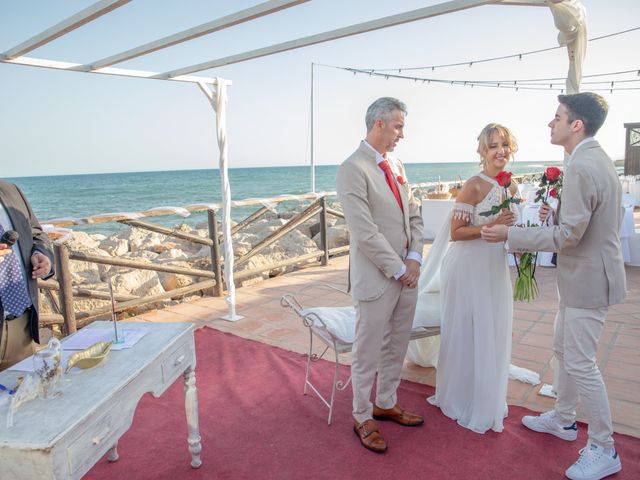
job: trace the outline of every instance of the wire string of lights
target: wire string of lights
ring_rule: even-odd
[[[482,59],[478,60],[466,61],[454,63],[414,67],[379,68],[367,69],[370,70],[380,72],[387,72],[396,71],[401,74],[403,71],[426,70],[432,70],[451,67],[466,66],[471,67],[475,64],[478,64],[501,60],[517,58],[520,60],[524,57],[527,56],[554,50],[567,48],[564,45],[549,47],[520,53]],[[640,26],[592,38],[587,41],[592,42],[612,37],[629,33],[635,31],[640,30]]]
[[[495,88],[501,88],[531,90],[555,90],[563,93],[566,79],[562,77],[527,79],[486,80],[468,80],[433,78],[428,77],[402,74],[403,71],[427,70],[433,71],[441,68],[462,66],[466,65],[470,67],[477,64],[514,58],[521,59],[525,56],[567,47],[558,46],[548,48],[529,51],[521,53],[470,61],[420,67],[411,67],[382,69],[343,67],[339,66],[315,63],[314,65],[342,70],[357,74],[380,77],[387,79],[396,79],[407,80],[429,84],[446,84],[460,86]],[[640,78],[640,69],[583,75],[583,79],[595,79],[593,80],[580,82],[584,85],[592,85],[591,91],[607,91],[611,93],[615,91],[640,90]],[[591,42],[640,30],[640,26],[625,30],[588,39]],[[619,78],[624,75],[632,78]]]

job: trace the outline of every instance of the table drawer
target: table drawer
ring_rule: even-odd
[[[100,459],[115,443],[118,439],[118,428],[122,426],[120,417],[125,415],[121,406],[118,408],[113,408],[102,415],[99,420],[92,422],[88,429],[69,445],[67,452],[70,472],[73,474],[79,471],[86,471]]]
[[[194,365],[193,359],[194,353],[192,343],[188,342],[184,342],[173,350],[162,359],[162,379],[164,384],[173,383],[177,377],[185,371],[188,365]]]

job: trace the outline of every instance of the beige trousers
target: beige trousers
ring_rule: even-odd
[[[601,335],[608,308],[586,309],[564,307],[561,304],[555,320],[554,337],[554,353],[558,361],[555,389],[557,393],[555,411],[563,423],[569,424],[575,421],[577,404],[579,400],[588,422],[588,435],[591,442],[606,448],[612,447],[614,443],[612,436],[613,431],[610,408],[603,379],[596,362],[597,343]]]
[[[400,281],[392,280],[389,286],[380,298],[372,301],[359,301],[356,305],[356,328],[351,367],[353,396],[353,416],[359,423],[372,418],[372,404],[370,399],[373,382],[378,372],[375,404],[384,409],[392,408],[397,402],[396,391],[400,381],[400,376],[410,336],[417,298],[417,289],[404,288]]]
[[[0,371],[4,370],[34,353],[34,344],[29,329],[29,313],[23,315],[10,321],[4,320],[0,342]]]

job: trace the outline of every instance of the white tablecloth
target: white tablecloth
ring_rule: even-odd
[[[624,261],[626,263],[637,263],[639,259],[635,259],[632,261],[629,242],[629,238],[633,235],[635,235],[635,224],[633,215],[634,207],[633,205],[624,205],[625,212],[623,218],[621,225],[620,232],[621,247]]]
[[[433,240],[441,228],[449,213],[452,210],[455,200],[431,200],[427,199],[422,201],[422,215],[424,226],[423,238],[429,240]]]

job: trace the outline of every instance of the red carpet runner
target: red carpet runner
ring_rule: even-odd
[[[528,431],[520,423],[520,419],[528,410],[512,406],[503,433],[476,434],[461,427],[424,401],[434,391],[429,386],[403,381],[398,394],[402,407],[425,415],[426,424],[422,427],[408,428],[380,421],[380,428],[389,445],[388,453],[380,455],[364,450],[353,432],[350,414],[351,391],[338,392],[333,426],[326,426],[327,410],[314,395],[302,396],[305,366],[305,356],[203,327],[196,332],[198,392],[203,465],[199,470],[190,469],[182,385],[178,380],[159,400],[147,395],[139,403],[132,426],[118,444],[120,459],[111,465],[104,458],[86,475],[85,480],[176,479],[332,479],[488,479],[564,479],[563,471],[577,458],[578,450],[586,444],[586,427],[581,425],[578,441],[573,443]],[[640,479],[640,439],[616,434],[616,445],[623,461],[623,471],[612,479]],[[316,370],[329,386],[333,364],[323,361],[316,365]]]

